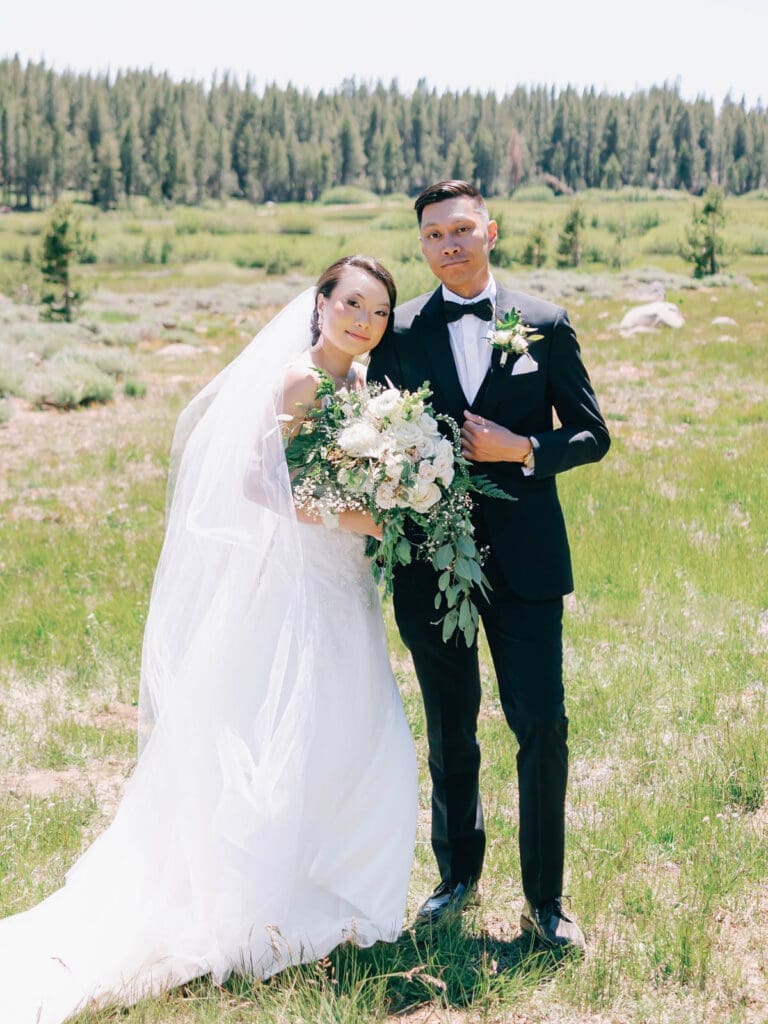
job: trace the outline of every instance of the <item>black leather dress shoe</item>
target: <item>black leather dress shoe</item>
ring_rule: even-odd
[[[448,916],[460,913],[465,907],[478,904],[477,885],[474,881],[462,882],[448,882],[442,881],[417,911],[416,918],[416,924],[436,924]]]
[[[526,899],[520,920],[520,924],[522,931],[533,935],[549,948],[573,949],[583,953],[586,946],[585,938],[577,923],[563,911],[560,897],[536,906]]]

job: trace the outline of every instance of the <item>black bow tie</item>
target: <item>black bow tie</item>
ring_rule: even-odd
[[[490,299],[486,297],[475,302],[466,304],[453,302],[448,300],[444,301],[444,308],[446,320],[449,323],[456,321],[465,315],[472,314],[483,320],[488,321],[492,320],[494,311],[493,305]]]

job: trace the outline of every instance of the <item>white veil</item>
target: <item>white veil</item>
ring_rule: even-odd
[[[282,594],[290,595],[293,625],[300,630],[300,551],[292,530],[295,516],[278,420],[282,399],[282,381],[286,366],[311,345],[310,322],[316,289],[308,288],[257,333],[256,338],[193,399],[179,417],[172,442],[165,539],[155,577],[145,633],[141,674],[139,727],[140,751],[144,750],[153,726],[169,705],[192,699],[190,688],[201,662],[226,656],[219,648],[233,625],[247,629],[252,599],[269,555],[271,576],[279,564]]]
[[[292,864],[299,861],[302,781],[308,771],[306,741],[313,727],[315,694],[304,648],[307,605],[300,544],[279,425],[285,367],[309,346],[314,288],[292,301],[183,411],[174,437],[174,484],[165,539],[154,582],[144,639],[140,699],[140,757],[112,823],[87,849],[67,875],[66,885],[29,911],[0,922],[0,974],[14,980],[0,987],[0,1016],[4,1021],[61,1021],[88,997],[119,998],[126,1003],[208,971],[218,980],[228,976],[238,949],[247,958],[253,922],[282,919],[288,895],[274,892],[269,880],[290,875]],[[269,963],[249,965],[258,973],[269,973]],[[262,884],[243,884],[255,872]]]

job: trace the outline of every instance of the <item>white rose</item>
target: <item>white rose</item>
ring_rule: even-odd
[[[435,455],[434,462],[437,477],[447,486],[452,482],[455,474],[453,446],[449,440],[443,439],[437,446],[437,451]]]
[[[434,435],[438,433],[438,423],[432,416],[427,413],[423,413],[419,420],[420,425],[425,434]]]
[[[450,466],[440,469],[437,474],[437,477],[446,487],[450,485],[454,478],[455,474],[454,466],[451,464]]]
[[[416,512],[425,512],[441,498],[442,493],[439,487],[436,483],[418,479],[410,492],[410,505]]]
[[[379,508],[384,509],[389,509],[395,507],[397,503],[396,496],[396,485],[388,481],[381,484],[376,492],[376,503]]]
[[[433,463],[427,459],[424,459],[419,465],[417,473],[418,479],[427,483],[433,482],[437,476],[437,470]]]
[[[382,445],[380,434],[373,426],[362,421],[358,421],[351,424],[343,429],[339,435],[338,440],[339,448],[351,455],[357,457],[376,457],[380,453]]]
[[[417,446],[424,435],[417,421],[402,420],[395,424],[393,424],[392,433],[399,446],[406,449]]]
[[[372,398],[368,403],[366,411],[379,419],[382,419],[391,415],[396,408],[401,398],[400,393],[397,389],[391,388],[384,391],[379,395]]]
[[[423,435],[416,444],[416,448],[419,455],[422,459],[430,458],[436,454],[436,445],[434,440],[431,436]]]
[[[447,439],[443,439],[437,444],[434,459],[438,472],[446,468],[453,466],[454,460],[454,452],[453,445]]]
[[[403,466],[404,461],[402,455],[397,455],[389,454],[384,457],[383,461],[387,477],[394,482],[399,482],[402,474]]]

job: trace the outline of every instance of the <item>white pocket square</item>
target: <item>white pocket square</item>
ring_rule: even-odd
[[[517,359],[513,365],[511,375],[527,374],[537,372],[538,366],[535,360],[531,357],[529,353],[524,353]]]

